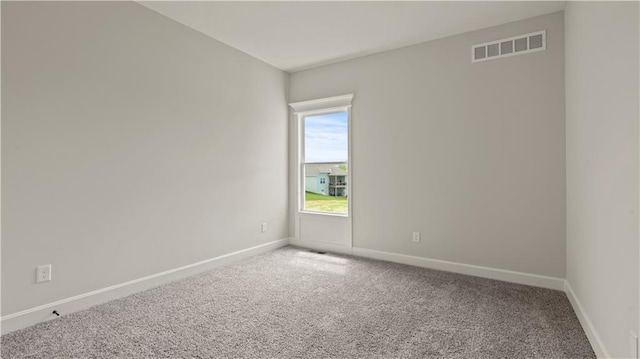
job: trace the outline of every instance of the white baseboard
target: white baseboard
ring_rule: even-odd
[[[4,316],[1,319],[1,333],[4,334],[33,325],[40,322],[56,318],[51,311],[56,310],[62,315],[74,312],[145,290],[173,281],[235,262],[285,246],[289,244],[289,239],[285,238],[213,258],[137,279],[64,299]]]
[[[567,280],[564,285],[565,292],[570,302],[595,353],[598,358],[610,358],[610,356],[600,337],[594,327],[575,293]]]
[[[385,252],[362,248],[353,247],[352,250],[353,255],[370,258],[427,268],[497,280],[527,285],[558,290],[564,290],[564,279],[520,272],[479,266],[447,261],[414,256]]]
[[[350,247],[336,244],[314,241],[307,241],[294,238],[289,238],[289,244],[295,246],[312,249],[313,250],[324,251],[336,253],[347,254],[352,254],[352,248]]]

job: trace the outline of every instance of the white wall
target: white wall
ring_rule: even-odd
[[[565,220],[564,33],[562,12],[547,15],[291,74],[290,98],[293,102],[353,93],[352,126],[353,244],[357,247],[562,278],[565,274]],[[470,60],[470,49],[473,44],[514,36],[543,29],[547,30],[547,51],[472,64]],[[416,245],[411,239],[413,230],[422,232],[422,242]]]
[[[567,217],[567,279],[605,349],[613,357],[631,357],[629,331],[633,330],[638,334],[638,252],[638,222],[639,150],[638,143],[639,95],[639,23],[637,2],[568,2],[565,11],[566,49]]]
[[[132,2],[2,2],[2,316],[29,308],[278,239],[287,237],[287,74]],[[35,285],[35,266],[52,263],[53,281]],[[268,222],[269,232],[260,234],[260,222]]]

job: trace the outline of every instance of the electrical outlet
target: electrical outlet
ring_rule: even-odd
[[[267,232],[267,223],[265,222],[261,224],[261,232],[263,233]]]
[[[49,265],[44,265],[38,266],[36,272],[37,276],[36,279],[36,283],[46,282],[51,280],[51,264],[47,264]]]
[[[420,242],[420,232],[413,232],[413,238],[412,236],[413,242],[418,243]]]

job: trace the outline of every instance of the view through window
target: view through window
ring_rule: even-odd
[[[348,214],[348,112],[338,112],[304,117],[304,159],[303,163],[304,173],[304,188],[305,192],[303,204],[303,210],[309,211],[342,214]]]

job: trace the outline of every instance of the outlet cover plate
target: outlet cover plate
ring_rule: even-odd
[[[51,264],[47,264],[49,265],[42,265],[37,267],[36,274],[37,274],[36,279],[36,283],[46,282],[51,280]]]

